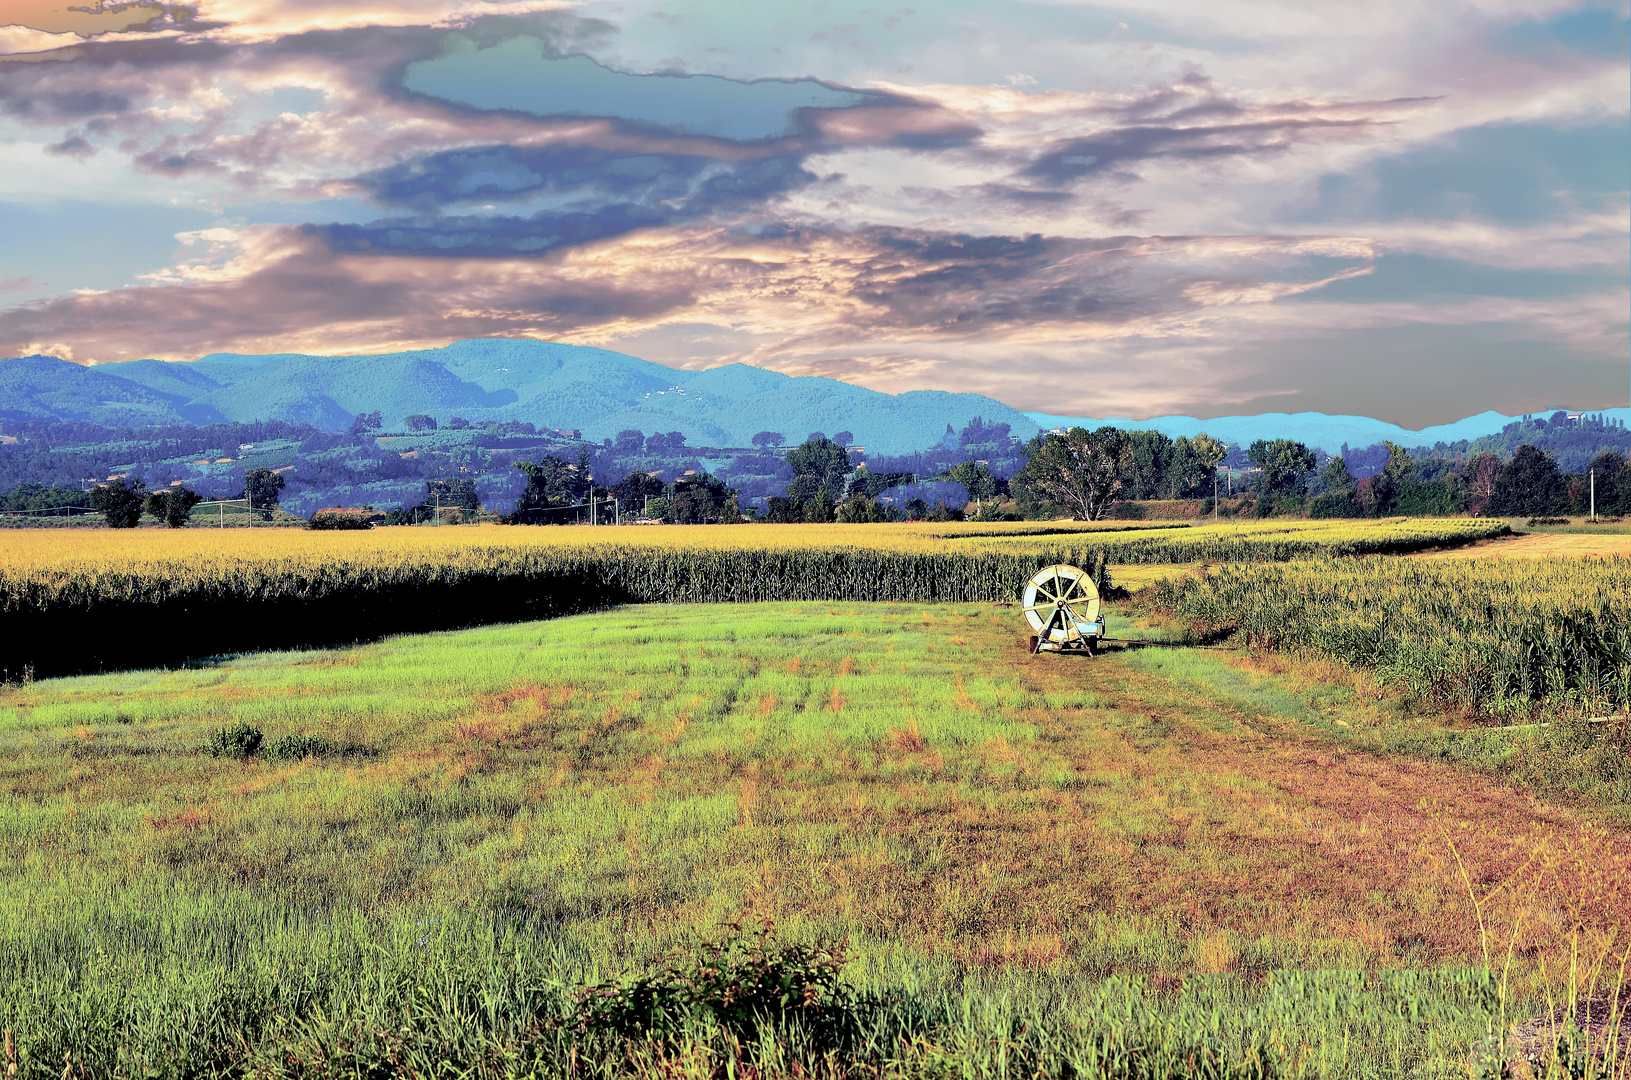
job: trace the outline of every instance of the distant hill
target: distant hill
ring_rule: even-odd
[[[1280,413],[1200,419],[1187,416],[1165,416],[1142,420],[1063,417],[1029,411],[1026,415],[1043,430],[1078,426],[1092,428],[1108,425],[1123,429],[1157,430],[1174,438],[1204,432],[1230,445],[1246,445],[1258,439],[1290,438],[1331,454],[1341,453],[1344,443],[1354,450],[1386,441],[1411,448],[1431,448],[1439,443],[1469,442],[1500,433],[1508,425],[1523,419],[1521,415],[1511,416],[1488,410],[1453,423],[1414,430],[1368,417],[1307,412],[1294,414]],[[1588,411],[1631,424],[1631,407]],[[1545,409],[1532,414],[1544,417],[1555,410]]]
[[[190,364],[141,360],[85,367],[42,355],[0,361],[0,420],[83,421],[111,426],[279,420],[341,431],[359,414],[378,410],[387,426],[398,426],[406,415],[425,413],[444,423],[455,414],[473,422],[520,421],[551,429],[574,428],[596,441],[626,429],[683,432],[692,445],[746,446],[757,431],[774,430],[797,442],[813,431],[852,431],[855,440],[877,454],[908,453],[941,441],[949,425],[959,431],[976,416],[1008,425],[1023,439],[1038,430],[1027,415],[986,396],[918,390],[892,395],[821,377],[793,377],[740,364],[699,371],[679,370],[611,351],[524,339],[474,339],[435,349],[362,356],[212,354]]]
[[[680,370],[607,350],[524,339],[472,339],[436,349],[358,356],[212,354],[192,363],[167,363],[149,359],[86,367],[42,355],[0,360],[0,421],[80,421],[114,427],[282,420],[339,432],[358,414],[379,411],[387,428],[396,428],[408,414],[426,413],[442,423],[457,415],[477,424],[492,421],[530,422],[541,429],[577,429],[594,442],[628,429],[683,432],[691,446],[746,446],[757,431],[774,430],[797,442],[811,432],[849,431],[871,454],[908,455],[943,442],[948,425],[959,432],[976,416],[1008,425],[1021,440],[1041,429],[1076,426],[1159,430],[1173,437],[1204,432],[1234,445],[1286,436],[1332,454],[1390,441],[1414,448],[1468,442],[1498,434],[1518,418],[1491,411],[1418,431],[1366,417],[1309,413],[1224,417],[1163,416],[1146,420],[1100,419],[1020,412],[988,396],[928,391],[887,394],[824,377],[794,377],[737,363],[704,371]],[[1631,408],[1601,410],[1612,419],[1631,421]]]

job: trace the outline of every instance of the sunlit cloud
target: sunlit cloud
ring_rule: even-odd
[[[1423,343],[1413,356],[1474,355],[1490,337],[1535,345],[1586,388],[1626,345],[1631,67],[1623,47],[1625,11],[1557,0],[1382,1],[1366,8],[1253,0],[1148,0],[1114,9],[1042,2],[883,11],[853,0],[798,9],[694,2],[204,0],[116,12],[43,13],[0,30],[0,209],[23,220],[72,199],[139,214],[186,212],[167,260],[144,254],[116,279],[54,267],[48,292],[27,251],[1,253],[0,352],[49,350],[82,363],[146,356],[186,360],[210,351],[378,351],[496,333],[604,345],[691,367],[738,361],[887,388],[976,390],[1045,412],[1141,414],[1254,407],[1348,388],[1350,343],[1381,333]],[[1496,391],[1476,379],[1444,379],[1420,401],[1375,407],[1475,413]],[[1631,384],[1623,378],[1577,406],[1617,405]]]

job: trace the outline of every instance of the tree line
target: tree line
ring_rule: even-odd
[[[555,454],[515,462],[519,491],[503,521],[540,524],[580,520],[591,503],[607,520],[615,513],[678,523],[716,523],[754,519],[776,522],[871,522],[938,518],[1095,520],[1151,500],[1200,500],[1199,513],[1213,512],[1213,499],[1228,492],[1227,513],[1321,518],[1475,514],[1506,516],[1585,515],[1594,506],[1599,515],[1618,516],[1631,510],[1631,459],[1615,450],[1601,450],[1577,472],[1563,472],[1553,454],[1532,444],[1519,444],[1509,458],[1489,451],[1467,454],[1442,446],[1423,452],[1383,442],[1375,474],[1355,478],[1343,456],[1326,456],[1293,439],[1257,440],[1240,452],[1205,434],[1174,439],[1156,431],[1078,428],[1041,433],[1022,444],[1002,425],[987,425],[977,417],[961,434],[949,431],[941,446],[907,457],[862,463],[847,431],[829,437],[817,431],[785,453],[782,432],[762,431],[752,441],[774,466],[780,493],[768,496],[763,514],[740,509],[741,489],[698,466],[664,480],[659,469],[634,469],[613,484],[595,482],[601,448],[581,447],[574,462]],[[174,528],[185,524],[201,497],[182,483],[149,491],[140,481],[119,477],[87,491],[24,483],[0,499],[0,511],[92,506],[113,527],[133,527],[147,514]],[[389,524],[425,521],[450,507],[479,512],[483,500],[470,476],[428,479],[421,504],[390,511]],[[240,494],[264,520],[277,508],[285,477],[268,469],[249,469]],[[684,446],[684,434],[627,432],[608,442],[627,453],[661,452]],[[899,497],[928,483],[964,493],[932,506],[922,497]],[[355,426],[370,431],[378,418],[362,415]],[[1525,421],[1525,429],[1546,430],[1546,420]]]

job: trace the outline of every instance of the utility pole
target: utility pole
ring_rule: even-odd
[[[1219,518],[1218,497],[1218,488],[1219,484],[1216,469],[1214,469],[1214,495],[1213,499],[1214,505],[1214,525],[1218,522]]]
[[[1589,473],[1590,487],[1590,514],[1591,520],[1595,523],[1596,519],[1595,508],[1595,470],[1591,469]]]
[[[588,491],[591,514],[591,525],[598,525],[597,510],[594,493],[594,486],[591,479],[588,487]]]
[[[440,513],[440,493],[439,490],[434,493],[435,497],[435,517],[434,524],[439,526],[441,524]]]

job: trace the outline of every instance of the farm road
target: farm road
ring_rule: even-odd
[[[1025,683],[1058,692],[1061,682],[1111,703],[1114,711],[1053,714],[1049,740],[1083,749],[1079,768],[1134,777],[1143,794],[1133,796],[1160,819],[1160,825],[1129,848],[1127,873],[1137,882],[1123,900],[1152,914],[1179,914],[1217,925],[1270,925],[1277,932],[1360,940],[1382,954],[1422,962],[1482,959],[1481,934],[1468,890],[1479,898],[1489,949],[1498,963],[1509,945],[1518,956],[1556,955],[1577,932],[1588,954],[1624,951],[1631,914],[1631,835],[1599,825],[1575,809],[1540,801],[1471,769],[1361,751],[1237,692],[1243,680],[1271,689],[1291,680],[1233,671],[1218,691],[1209,690],[1204,666],[1197,677],[1169,676],[1139,663],[1137,654],[1113,654],[1087,661],[1006,650]]]

